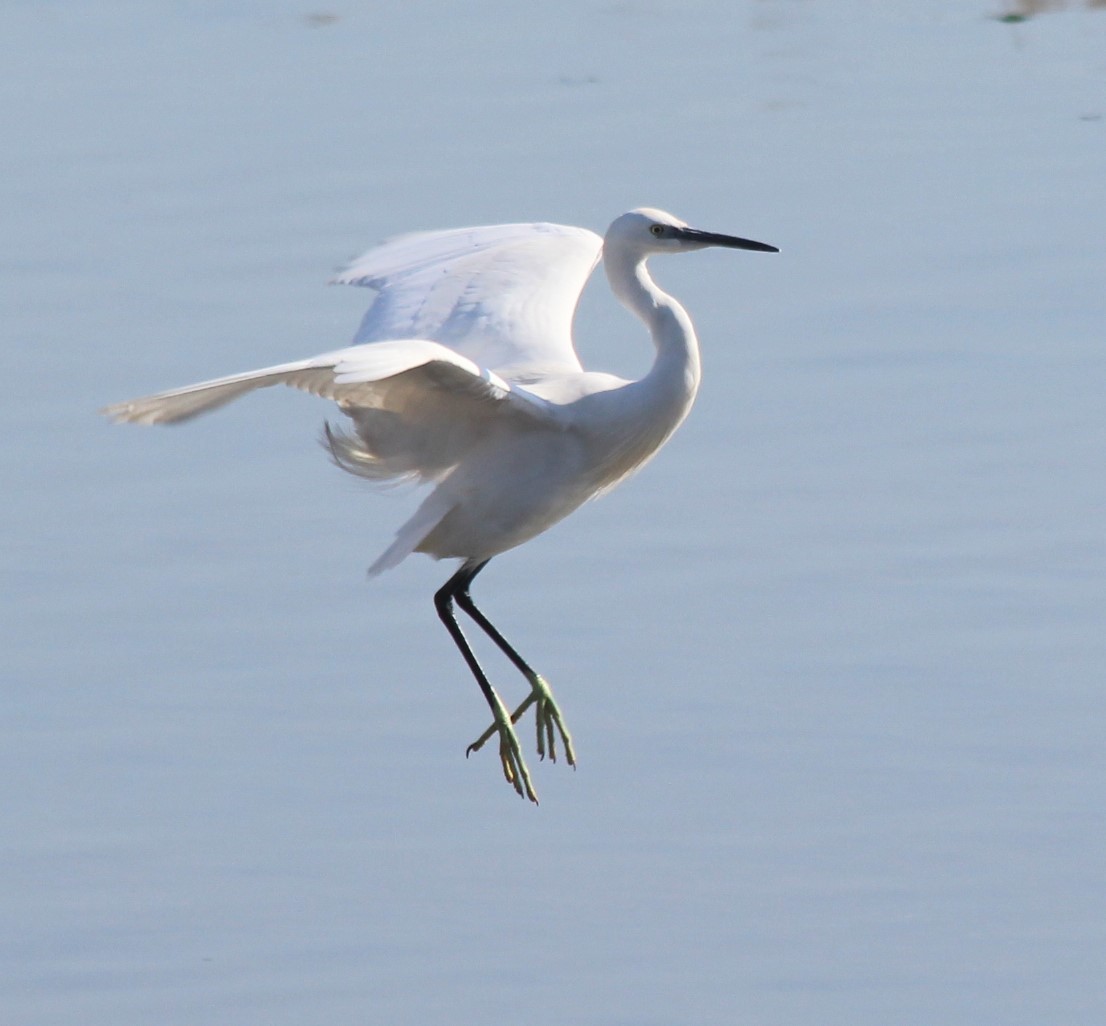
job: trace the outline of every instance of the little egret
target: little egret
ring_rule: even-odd
[[[435,486],[369,570],[371,576],[393,567],[413,552],[464,561],[435,595],[435,609],[478,683],[492,712],[493,724],[466,751],[473,752],[498,733],[502,772],[518,794],[538,802],[513,724],[534,704],[538,754],[555,760],[558,735],[570,765],[576,765],[572,741],[550,687],[473,602],[469,586],[492,558],[542,533],[586,501],[613,487],[648,461],[685,419],[701,381],[698,341],[687,311],[654,283],[645,265],[650,256],[693,251],[712,246],[777,253],[772,245],[699,230],[662,211],[642,207],[616,218],[603,239],[589,230],[546,223],[501,225],[411,234],[387,241],[358,259],[334,281],[370,287],[378,292],[350,346],[315,357],[222,378],[110,406],[101,411],[117,421],[150,424],[183,422],[258,388],[284,383],[334,401],[352,423],[350,431],[326,424],[323,440],[337,466],[375,483],[412,479]],[[614,296],[647,326],[657,353],[650,371],[638,381],[583,370],[570,334],[580,293],[601,255]],[[532,691],[513,714],[504,706],[471,648],[453,611],[455,602],[525,676]]]

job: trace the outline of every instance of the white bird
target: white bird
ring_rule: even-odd
[[[106,407],[102,412],[118,421],[149,424],[182,422],[258,388],[285,383],[334,401],[353,424],[350,432],[326,424],[323,442],[339,467],[376,483],[412,479],[435,486],[369,570],[371,576],[395,566],[412,552],[464,561],[435,596],[436,609],[484,694],[494,722],[467,751],[472,753],[498,732],[503,774],[519,794],[538,802],[513,724],[534,703],[539,757],[556,759],[555,738],[559,734],[570,766],[576,763],[571,738],[547,681],[527,663],[472,601],[469,585],[490,559],[540,534],[588,500],[612,487],[647,462],[683,421],[693,403],[700,380],[699,348],[692,322],[683,307],[654,283],[645,265],[648,257],[716,246],[777,253],[764,243],[697,230],[662,210],[640,208],[617,217],[602,239],[590,230],[545,223],[500,225],[411,234],[387,241],[358,259],[335,282],[369,286],[378,292],[350,347],[306,359],[205,382]],[[651,370],[638,381],[582,369],[570,332],[580,293],[601,255],[614,295],[647,326],[656,351]],[[452,609],[456,601],[529,681],[531,693],[512,715],[504,706],[466,639]]]

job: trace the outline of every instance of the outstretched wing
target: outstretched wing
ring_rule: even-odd
[[[335,401],[356,425],[354,435],[328,429],[326,440],[335,459],[345,468],[376,481],[411,476],[435,480],[506,420],[519,430],[558,422],[555,407],[524,387],[546,376],[582,371],[571,340],[571,323],[583,286],[599,258],[603,240],[588,230],[549,224],[520,224],[461,229],[404,236],[385,243],[359,259],[335,281],[372,286],[379,292],[351,347],[315,357],[213,380],[107,407],[102,412],[119,421],[149,424],[180,422],[221,406],[254,389],[283,383]]]
[[[355,344],[412,338],[432,339],[504,377],[519,378],[582,370],[570,336],[572,321],[581,292],[601,254],[602,238],[587,229],[545,223],[486,226],[398,236],[369,251],[333,280],[337,283],[366,285],[379,291],[354,338]]]
[[[497,425],[509,420],[520,429],[554,422],[557,414],[545,401],[434,341],[414,339],[360,345],[307,359],[217,379],[109,406],[100,411],[119,422],[166,424],[184,421],[219,407],[252,390],[279,384],[289,385],[336,402],[355,424],[355,435],[328,428],[325,439],[337,463],[349,471],[378,482],[411,476],[432,481],[456,464]]]

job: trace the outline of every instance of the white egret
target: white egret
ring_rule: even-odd
[[[570,765],[576,765],[572,741],[547,681],[528,664],[473,602],[469,587],[491,558],[532,538],[642,466],[680,425],[693,403],[700,380],[699,342],[684,307],[654,283],[645,265],[648,257],[716,246],[776,253],[770,245],[694,229],[663,211],[643,207],[616,218],[603,238],[585,229],[549,224],[512,224],[412,234],[389,240],[358,259],[335,282],[369,286],[378,292],[350,347],[302,360],[217,379],[110,406],[101,411],[118,421],[149,424],[182,422],[257,388],[284,383],[332,400],[353,423],[349,431],[326,424],[323,441],[339,467],[373,482],[410,478],[435,486],[369,571],[372,576],[395,566],[412,552],[464,561],[435,596],[436,609],[484,694],[494,722],[467,751],[472,752],[498,733],[503,774],[519,794],[538,801],[513,724],[534,704],[539,757],[555,758],[558,735]],[[580,293],[601,255],[614,295],[647,326],[657,353],[649,373],[635,381],[583,369],[572,343],[571,328]],[[510,715],[474,654],[452,610],[455,602],[525,676],[532,691]]]

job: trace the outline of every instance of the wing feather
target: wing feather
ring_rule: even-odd
[[[253,390],[280,383],[285,383],[320,396],[331,374],[330,370],[314,365],[312,360],[303,360],[253,371],[210,380],[176,389],[110,405],[101,409],[101,413],[120,423],[163,424],[182,422],[222,406]]]
[[[101,411],[117,421],[148,424],[178,423],[219,407],[252,390],[282,383],[334,401],[353,422],[352,434],[328,427],[324,440],[339,465],[372,480],[439,479],[498,429],[525,430],[558,425],[557,406],[523,387],[544,377],[577,374],[583,371],[571,340],[572,321],[581,291],[601,255],[602,239],[586,229],[540,223],[503,225],[414,234],[393,239],[363,255],[334,281],[371,287],[379,293],[362,322],[352,346],[315,357],[212,380],[110,406]]]
[[[164,424],[180,422],[217,408],[254,389],[285,384],[334,401],[354,423],[354,435],[329,428],[324,441],[341,467],[367,478],[381,481],[412,477],[437,480],[499,424],[519,426],[556,423],[555,412],[550,404],[434,341],[414,339],[361,345],[308,359],[221,378],[109,406],[100,411],[118,422]]]
[[[602,238],[587,229],[544,223],[489,226],[405,235],[388,241],[360,257],[333,282],[369,286],[379,292],[354,338],[356,344],[399,338],[430,338],[506,377],[582,370],[571,339],[572,321],[583,287],[598,261],[602,246]]]

